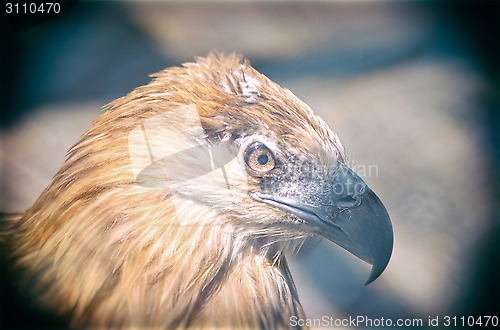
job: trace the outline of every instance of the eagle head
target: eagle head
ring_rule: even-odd
[[[318,234],[374,266],[367,283],[372,282],[382,273],[390,259],[393,243],[392,228],[389,216],[382,202],[358,175],[347,166],[344,149],[337,136],[309,107],[288,90],[281,87],[251,67],[249,62],[236,56],[225,57],[213,54],[185,66],[189,74],[189,87],[184,93],[185,101],[177,108],[149,120],[149,128],[144,132],[151,141],[153,135],[158,138],[157,149],[162,149],[161,155],[153,158],[156,163],[138,174],[145,186],[175,186],[171,191],[178,199],[179,213],[188,203],[203,204],[223,222],[214,222],[212,217],[204,224],[202,218],[180,216],[187,224],[219,225],[229,223],[248,239],[263,237],[280,242]],[[135,148],[131,142],[144,146],[145,139],[129,139],[130,150]],[[158,83],[167,75],[168,71],[157,75]],[[143,152],[146,159],[152,155]]]
[[[3,237],[16,264],[32,278],[41,300],[63,313],[70,313],[74,325],[119,326],[180,326],[203,325],[217,313],[220,325],[287,326],[286,316],[300,313],[300,305],[282,253],[287,242],[315,235],[326,238],[374,266],[367,283],[376,279],[384,270],[392,254],[393,236],[389,215],[379,198],[347,164],[344,149],[338,138],[312,110],[294,95],[258,72],[237,55],[211,54],[205,58],[156,73],[150,83],[111,103],[71,149],[63,166],[32,207],[18,216],[9,218]]]

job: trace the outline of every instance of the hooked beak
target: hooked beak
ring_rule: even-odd
[[[319,235],[333,242],[373,266],[366,284],[373,282],[385,269],[391,257],[393,246],[393,231],[389,215],[382,202],[358,175],[344,165],[339,163],[333,178],[332,187],[328,200],[320,203],[322,205],[311,205],[303,203],[296,198],[282,197],[274,195],[267,195],[256,193],[253,197],[257,200],[278,207],[299,217],[306,222],[299,225],[302,230]]]

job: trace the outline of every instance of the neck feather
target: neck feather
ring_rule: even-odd
[[[94,212],[71,213],[71,219],[58,219],[61,225],[42,240],[23,228],[33,228],[35,221],[28,211],[17,225],[11,228],[15,231],[13,246],[17,248],[13,255],[18,264],[37,284],[39,298],[46,307],[52,305],[63,314],[70,314],[74,326],[87,325],[99,327],[203,327],[288,328],[290,317],[304,315],[285,259],[282,254],[283,246],[278,243],[270,244],[265,239],[255,240],[238,231],[225,220],[211,218],[212,224],[176,225],[173,207],[167,207],[164,200],[160,211],[153,214],[134,208],[122,208],[120,215],[102,214],[99,225],[83,225]],[[151,217],[169,220],[161,225],[151,225]],[[44,219],[35,220],[39,226],[53,222],[49,217]],[[209,211],[190,207],[191,212],[212,215]]]

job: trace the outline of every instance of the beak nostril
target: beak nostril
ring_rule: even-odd
[[[346,196],[338,200],[337,204],[337,208],[339,209],[343,209],[352,208],[360,205],[361,203],[361,198],[357,196]]]

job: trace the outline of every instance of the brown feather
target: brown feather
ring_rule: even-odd
[[[27,280],[36,283],[34,289],[41,304],[71,317],[72,325],[98,327],[263,327],[289,327],[289,316],[303,314],[282,250],[287,246],[282,241],[304,237],[297,234],[269,228],[265,225],[281,211],[256,205],[246,196],[238,194],[235,208],[228,204],[223,213],[209,205],[185,199],[181,209],[174,207],[170,189],[149,189],[138,185],[131,170],[128,135],[142,122],[178,107],[195,104],[207,139],[214,142],[231,141],[261,131],[288,148],[303,149],[327,167],[345,156],[337,138],[309,108],[289,91],[280,87],[252,68],[248,62],[235,55],[210,54],[194,63],[167,69],[154,75],[153,81],[106,106],[107,111],[95,120],[91,127],[69,151],[65,162],[52,181],[31,208],[22,214],[4,218],[4,229],[0,236],[5,242],[16,267],[24,272]],[[256,183],[249,178],[249,191],[257,189]],[[186,219],[194,222],[185,226]]]

